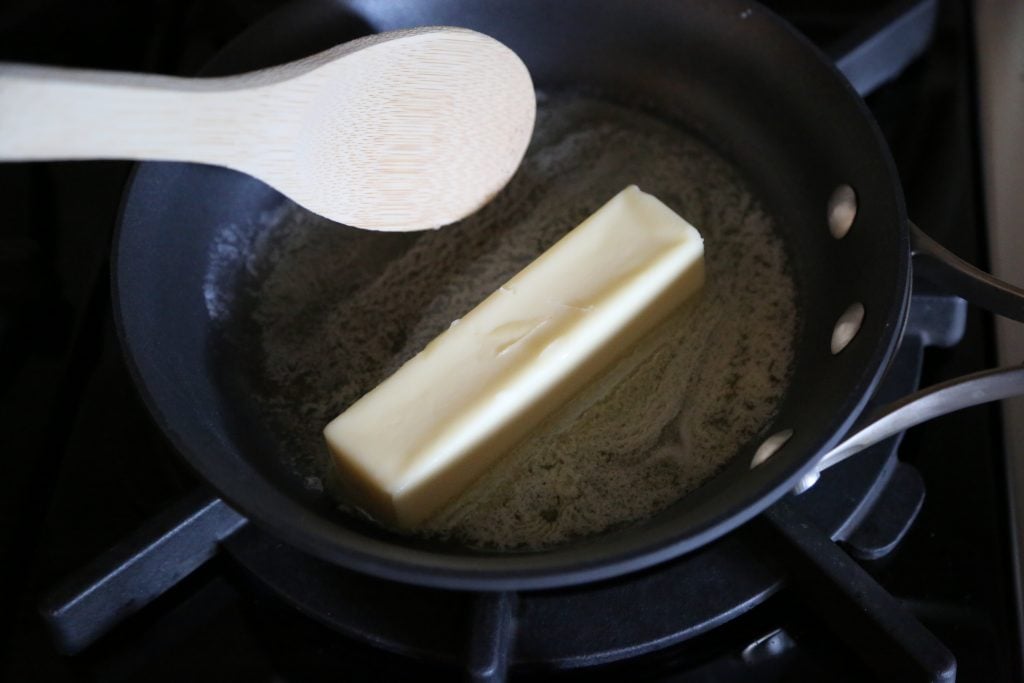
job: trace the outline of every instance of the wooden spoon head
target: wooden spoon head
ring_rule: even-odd
[[[510,49],[493,39],[473,31],[443,27],[379,34],[317,55],[324,63],[289,82],[295,97],[308,96],[290,172],[270,181],[288,196],[313,211],[340,223],[373,230],[406,231],[435,228],[457,221],[484,206],[507,183],[519,165],[532,134],[536,108],[534,87],[525,65]]]

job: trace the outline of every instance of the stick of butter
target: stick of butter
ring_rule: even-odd
[[[703,242],[697,230],[654,197],[630,185],[448,329],[393,374],[327,425],[324,434],[347,497],[383,522],[405,528],[415,528],[468,487],[502,455],[665,316],[701,287],[704,281]]]

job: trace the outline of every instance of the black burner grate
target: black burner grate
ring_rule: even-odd
[[[400,586],[339,570],[283,546],[196,490],[175,508],[169,504],[196,484],[150,425],[122,366],[109,319],[106,254],[127,164],[0,166],[0,198],[9,209],[0,236],[0,425],[8,435],[0,464],[4,642],[0,678],[11,680],[177,680],[197,672],[249,680],[397,679],[430,673],[484,680],[511,678],[693,680],[947,680],[958,667],[960,681],[1012,680],[1019,667],[1008,601],[1012,594],[1003,472],[991,408],[976,409],[907,435],[896,462],[897,438],[826,472],[817,486],[700,552],[632,576],[571,589],[517,594],[467,594]],[[975,262],[985,246],[974,191],[970,40],[960,4],[927,2],[821,4],[791,1],[768,3],[832,52],[865,88],[903,73],[867,98],[891,144],[906,188],[911,215],[937,239]],[[110,3],[84,6],[54,1],[0,8],[0,57],[81,66],[189,73],[276,2],[154,2],[127,10]],[[915,295],[908,333],[877,400],[903,395],[924,375],[926,383],[992,364],[989,321],[951,298]],[[85,561],[162,509],[163,515],[82,573]],[[44,632],[33,612],[42,603],[56,640]],[[80,655],[59,658],[52,643]],[[65,573],[73,578],[43,597]],[[188,572],[189,577],[165,594],[163,589]]]

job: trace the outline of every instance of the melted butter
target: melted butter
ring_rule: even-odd
[[[715,474],[771,417],[788,381],[796,323],[794,288],[772,220],[726,161],[682,130],[643,113],[593,99],[563,96],[541,99],[534,141],[517,176],[492,203],[466,221],[434,232],[406,235],[373,234],[341,229],[292,205],[254,225],[226,229],[224,253],[244,254],[222,264],[225,270],[243,263],[241,272],[222,272],[212,263],[209,282],[232,281],[231,289],[210,287],[211,313],[233,310],[232,332],[241,362],[247,366],[258,418],[271,433],[288,465],[315,490],[321,489],[325,451],[319,429],[345,407],[380,382],[623,187],[634,183],[666,202],[700,230],[705,239],[706,284],[703,293],[679,309],[598,380],[587,387],[462,496],[429,522],[429,533],[478,547],[504,549],[542,548],[644,518],[660,510]],[[506,351],[532,338],[524,328],[500,334]],[[543,341],[557,354],[557,335]],[[230,291],[234,306],[218,300]]]

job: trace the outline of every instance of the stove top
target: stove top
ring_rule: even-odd
[[[1,676],[9,680],[177,681],[186,676],[270,681],[394,679],[429,673],[475,680],[643,680],[704,681],[1018,680],[1021,676],[1005,456],[996,406],[973,408],[909,431],[828,471],[817,485],[701,551],[631,576],[569,589],[523,593],[459,593],[397,585],[330,567],[267,536],[206,492],[153,426],[125,371],[111,319],[107,259],[121,193],[131,165],[115,162],[0,165],[0,195],[8,214],[0,230],[0,430],[5,436],[0,470]],[[983,266],[988,239],[981,204],[973,81],[974,48],[965,5],[919,1],[889,3],[769,3],[833,56],[866,98],[892,147],[914,221],[957,254]],[[75,4],[16,2],[0,10],[0,59],[189,75],[239,31],[276,7],[277,2],[176,2]],[[991,318],[918,282],[904,343],[875,401],[882,403],[922,385],[996,365]]]

